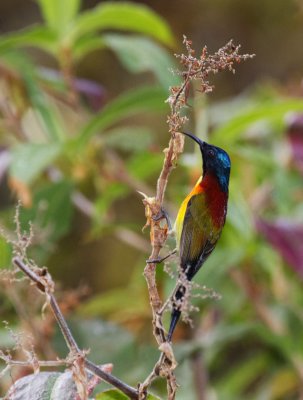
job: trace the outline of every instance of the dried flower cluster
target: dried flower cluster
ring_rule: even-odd
[[[180,111],[187,103],[190,91],[190,83],[194,80],[198,82],[200,86],[199,90],[203,93],[208,93],[212,91],[214,86],[209,83],[209,74],[216,74],[221,71],[228,70],[235,73],[234,65],[246,60],[254,57],[254,54],[239,54],[241,45],[236,46],[232,39],[225,45],[212,55],[208,53],[207,45],[204,47],[199,58],[195,57],[195,51],[192,47],[192,41],[188,40],[186,36],[183,36],[183,42],[187,50],[187,54],[175,55],[179,60],[181,65],[183,66],[183,70],[172,71],[183,78],[183,82],[181,86],[174,86],[169,89],[171,93],[167,101],[170,105],[172,112],[168,117],[169,133],[178,132],[187,120],[187,116],[181,116]]]

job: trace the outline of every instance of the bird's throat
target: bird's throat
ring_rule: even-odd
[[[207,205],[209,208],[210,214],[214,224],[217,228],[221,228],[224,225],[226,216],[227,208],[228,195],[228,191],[224,190],[221,185],[219,179],[215,175],[211,174],[205,174],[200,184],[202,190],[205,194]]]

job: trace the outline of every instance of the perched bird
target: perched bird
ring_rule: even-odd
[[[175,227],[176,231],[177,247],[179,252],[181,270],[184,272],[186,280],[191,281],[208,257],[213,251],[220,236],[225,222],[227,210],[230,169],[231,165],[229,156],[223,149],[209,144],[201,140],[192,134],[183,132],[184,134],[192,139],[199,145],[202,156],[203,164],[203,173],[192,190],[182,203],[177,216]],[[185,294],[186,287],[181,284],[177,290],[174,297],[175,302],[171,316],[171,321],[167,340],[171,341],[174,330],[181,314],[180,305]]]

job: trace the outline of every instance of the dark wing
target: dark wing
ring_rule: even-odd
[[[186,273],[188,278],[191,279],[196,273],[212,251],[220,235],[214,227],[205,200],[205,196],[203,192],[193,196],[188,203],[184,218],[184,219],[180,242],[180,253],[181,267]]]

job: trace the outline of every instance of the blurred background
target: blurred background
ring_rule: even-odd
[[[303,98],[303,51],[303,4],[301,0],[265,0],[261,2],[245,2],[238,0],[136,1],[20,0],[0,1],[0,222],[5,235],[14,238],[14,218],[17,201],[21,199],[20,222],[26,231],[32,221],[34,234],[28,254],[39,266],[46,265],[56,281],[57,295],[81,348],[91,348],[91,359],[98,363],[114,362],[114,374],[134,385],[145,378],[159,356],[151,332],[151,316],[143,270],[150,252],[149,233],[140,231],[145,223],[144,210],[138,190],[153,196],[163,159],[163,150],[169,139],[166,123],[168,88],[178,82],[178,77],[170,72],[178,66],[173,54],[183,52],[183,33],[192,40],[198,53],[205,44],[212,53],[231,39],[242,45],[242,53],[255,53],[257,57],[238,66],[234,75],[228,72],[221,73],[213,79],[215,91],[204,97],[196,88],[192,89],[187,110],[189,121],[186,128],[228,151],[232,160],[229,209],[226,227],[215,251],[196,278],[198,283],[207,287],[193,302],[201,311],[192,314],[194,329],[182,323],[175,334],[175,350],[179,366],[176,372],[181,386],[176,399],[219,400],[278,400],[303,399]],[[43,298],[24,281],[9,282],[7,272],[11,267],[12,245],[2,238],[0,242],[0,316],[14,331],[29,334],[40,358],[51,359],[66,355],[66,348],[50,314],[41,317]],[[190,142],[168,182],[166,207],[173,221],[180,203],[201,172],[200,156]],[[175,282],[158,266],[159,287],[164,298],[169,294]],[[14,340],[5,325],[0,324],[0,348],[14,350]],[[5,393],[11,382],[11,376],[6,375],[0,379],[0,395]],[[160,396],[165,394],[165,384],[159,380],[152,389]],[[12,370],[14,380],[32,371],[24,368]],[[175,247],[173,237],[163,253]],[[23,356],[19,349],[14,352],[17,359]],[[176,268],[172,260],[168,267]]]

